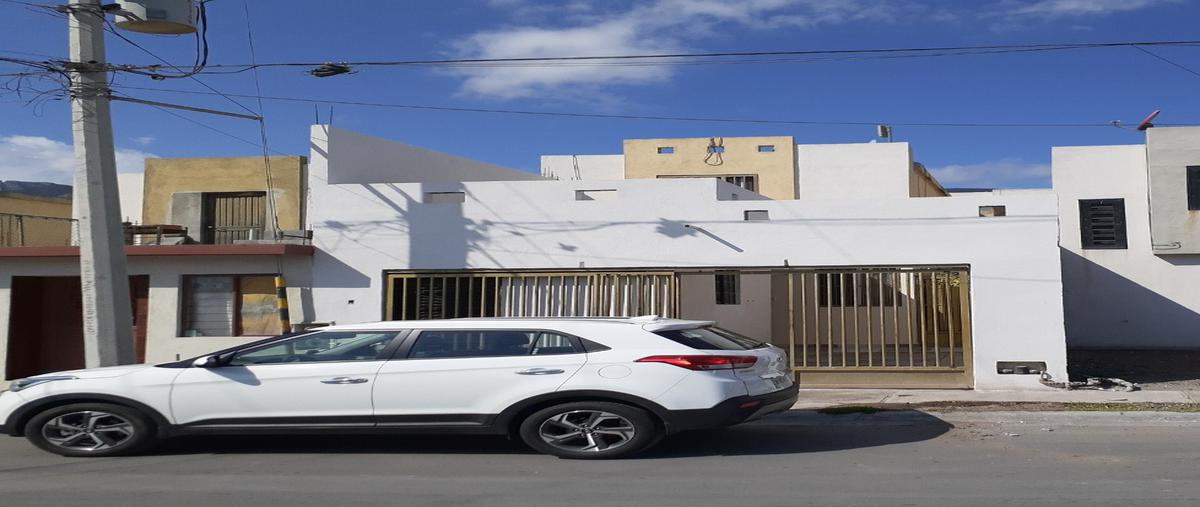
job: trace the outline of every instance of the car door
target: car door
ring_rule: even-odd
[[[397,359],[387,363],[380,369],[374,394],[375,415],[379,426],[427,424],[482,424],[505,408],[526,398],[555,391],[583,366],[587,357],[578,339],[554,331],[509,329],[469,330],[426,329],[418,332],[398,351]]]
[[[172,412],[177,424],[204,427],[258,426],[290,425],[295,426],[372,426],[371,391],[378,371],[400,331],[321,331],[255,346],[235,352],[219,366],[187,368],[174,382],[171,398]]]

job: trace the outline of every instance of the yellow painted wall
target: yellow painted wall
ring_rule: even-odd
[[[0,195],[0,247],[17,246],[70,246],[72,208],[70,199],[48,198],[5,193]],[[24,215],[20,219],[9,215]],[[22,242],[22,227],[24,241]]]
[[[910,197],[945,197],[949,195],[936,179],[931,175],[921,163],[913,163],[910,174]]]
[[[147,159],[145,163],[144,191],[142,224],[168,224],[170,220],[170,209],[172,194],[180,192],[218,192],[267,191],[263,157],[231,157],[227,158],[173,158]],[[273,188],[276,190],[280,229],[302,229],[304,194],[304,184],[307,159],[301,156],[276,156],[270,158]]]
[[[724,146],[725,150],[719,157],[715,154],[705,162],[711,138],[638,139],[624,141],[625,179],[657,178],[667,176],[736,175],[757,175],[758,193],[773,199],[791,200],[796,198],[795,142],[791,136],[772,136],[768,137],[738,137],[716,138],[717,142]],[[674,147],[674,154],[658,154],[658,147]],[[766,153],[757,151],[760,145],[773,145],[775,151]]]

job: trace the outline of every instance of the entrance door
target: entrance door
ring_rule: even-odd
[[[252,231],[262,232],[266,222],[266,192],[235,192],[233,193],[207,193],[203,194],[202,213],[202,242],[206,244],[231,244],[238,240],[251,239]]]
[[[10,380],[50,372],[85,368],[83,336],[81,283],[79,277],[19,277],[12,278],[12,291],[6,378]],[[144,275],[130,276],[130,289],[135,337],[135,355],[138,362],[144,361],[145,351],[149,277]]]

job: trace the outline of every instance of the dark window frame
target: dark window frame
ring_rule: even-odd
[[[1127,225],[1124,198],[1107,198],[1105,199],[1079,199],[1079,208],[1080,238],[1082,249],[1116,250],[1128,249]]]
[[[268,341],[257,344],[250,344],[232,351],[228,359],[222,366],[244,367],[249,366],[277,366],[301,364],[327,363],[369,362],[385,361],[389,360],[395,348],[406,338],[407,330],[401,329],[388,329],[384,330],[345,330],[341,331],[327,330],[301,333],[273,338]],[[233,364],[238,357],[291,342],[331,333],[380,334],[392,334],[387,342],[374,357],[367,359],[343,359],[320,361],[291,361],[264,363],[249,363]]]
[[[1186,166],[1186,186],[1188,210],[1193,211],[1200,210],[1200,165],[1195,166]]]
[[[719,271],[714,274],[714,296],[716,305],[741,305],[740,277],[740,273],[733,271]]]
[[[588,352],[588,347],[580,337],[557,330],[536,328],[485,328],[473,329],[455,328],[451,329],[431,328],[413,329],[406,342],[393,356],[394,359],[411,360],[444,360],[512,357],[533,357],[553,355],[565,355],[584,354]],[[531,341],[529,350],[523,354],[497,355],[478,355],[443,357],[413,357],[416,347],[423,335],[436,332],[445,333],[459,332],[464,333],[507,332],[526,333],[537,333],[536,337]],[[569,353],[551,354],[533,354],[535,344],[546,334],[554,334],[566,338],[570,341],[573,351]],[[596,351],[608,349],[602,345],[596,344],[602,347]]]

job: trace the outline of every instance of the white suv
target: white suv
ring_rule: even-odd
[[[198,433],[389,432],[485,433],[517,436],[537,451],[567,458],[610,458],[633,454],[678,431],[731,425],[790,408],[797,398],[797,387],[784,351],[700,321],[642,318],[494,319],[391,322],[336,326],[273,338],[175,363],[100,368],[42,375],[16,381],[0,397],[0,433],[26,437],[41,449],[67,456],[105,456],[134,453],[167,436]]]

